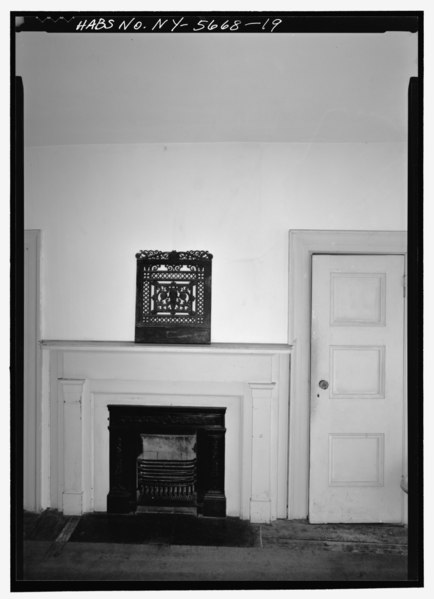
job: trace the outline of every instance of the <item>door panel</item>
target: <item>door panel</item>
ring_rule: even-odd
[[[309,518],[311,522],[401,522],[403,515],[403,494],[400,488],[403,454],[403,391],[404,354],[403,341],[404,305],[403,288],[404,256],[314,255],[312,261],[311,399]]]

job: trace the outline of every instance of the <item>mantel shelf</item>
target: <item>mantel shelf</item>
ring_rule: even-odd
[[[230,353],[243,354],[280,354],[291,353],[292,349],[292,345],[282,344],[261,344],[239,343],[212,343],[208,345],[201,345],[169,344],[165,345],[153,344],[140,344],[130,341],[89,341],[67,340],[41,340],[40,343],[43,349],[70,351],[112,351],[147,353],[209,353],[213,354],[220,353],[226,354]]]

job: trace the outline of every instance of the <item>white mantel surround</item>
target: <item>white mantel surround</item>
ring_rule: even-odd
[[[109,489],[109,456],[108,405],[226,407],[225,468],[225,491],[227,502],[227,515],[257,522],[266,522],[287,517],[289,383],[291,346],[283,345],[222,344],[216,343],[207,346],[185,345],[148,345],[125,342],[42,341],[43,365],[42,402],[42,507],[51,507],[72,515],[95,511],[107,511],[106,502]]]

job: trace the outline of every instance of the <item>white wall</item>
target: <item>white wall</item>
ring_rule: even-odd
[[[220,34],[216,35],[172,34],[49,34],[41,32],[22,32],[17,35],[17,74],[23,77],[25,137],[25,227],[42,230],[42,337],[48,339],[133,340],[134,330],[135,288],[135,253],[141,249],[206,249],[214,253],[212,297],[212,341],[287,343],[288,229],[406,229],[406,152],[408,80],[417,70],[417,35],[405,32],[378,34]]]
[[[212,342],[287,342],[288,229],[406,229],[406,143],[400,143],[273,143],[198,143],[193,144],[79,145],[26,148],[25,174],[25,227],[42,230],[42,337],[47,339],[132,340],[134,336],[135,282],[135,253],[140,249],[207,249],[213,253],[212,322]]]

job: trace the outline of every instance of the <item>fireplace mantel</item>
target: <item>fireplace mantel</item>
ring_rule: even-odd
[[[260,344],[238,343],[213,343],[205,345],[199,345],[173,344],[169,345],[147,344],[138,344],[134,342],[126,341],[88,341],[66,340],[41,340],[41,347],[54,350],[95,351],[113,351],[147,353],[200,353],[205,354],[212,353],[257,354],[290,354],[293,346],[284,344]]]
[[[199,408],[224,408],[226,412],[225,475],[225,490],[227,502],[227,515],[257,522],[266,522],[287,517],[289,379],[292,346],[280,344],[247,344],[173,345],[137,344],[133,342],[46,340],[41,342],[43,368],[42,393],[43,399],[42,438],[43,456],[42,483],[45,499],[44,506],[62,510],[66,514],[79,514],[92,511],[106,511],[109,486],[109,405],[164,406]]]

